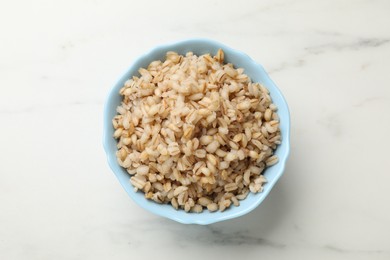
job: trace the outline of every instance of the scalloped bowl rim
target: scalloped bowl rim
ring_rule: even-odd
[[[206,225],[238,217],[246,214],[255,209],[267,196],[275,184],[282,175],[289,155],[290,147],[290,116],[288,106],[282,94],[275,84],[270,78],[262,66],[244,53],[212,40],[199,38],[201,39],[191,39],[158,46],[136,59],[110,90],[104,106],[103,137],[103,144],[109,166],[118,179],[122,186],[131,198],[141,207],[157,215],[185,224],[195,224]],[[195,54],[210,52],[215,53],[218,48],[222,48],[225,53],[225,58],[235,66],[245,64],[244,66],[237,66],[244,68],[246,73],[251,77],[254,82],[260,82],[265,85],[270,92],[271,97],[273,101],[278,107],[278,113],[280,117],[280,123],[282,139],[282,144],[278,146],[275,152],[279,157],[279,162],[273,166],[266,169],[264,173],[268,180],[264,187],[263,192],[255,194],[249,194],[247,198],[241,201],[241,205],[237,207],[232,207],[222,212],[217,212],[211,213],[206,210],[200,214],[194,213],[186,213],[182,210],[176,211],[169,205],[164,205],[158,204],[144,198],[140,192],[134,192],[133,188],[129,182],[130,177],[127,173],[117,162],[115,153],[116,145],[116,141],[113,137],[112,117],[116,114],[116,106],[120,103],[121,98],[118,92],[125,82],[130,76],[138,74],[138,69],[145,66],[158,57],[162,59],[168,50],[178,51],[182,54],[186,51],[194,51]],[[269,179],[267,174],[271,168],[273,178]],[[231,57],[235,61],[229,61]],[[194,49],[200,49],[198,52]]]

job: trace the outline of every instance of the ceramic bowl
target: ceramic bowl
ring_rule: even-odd
[[[136,59],[124,74],[111,89],[107,97],[104,109],[104,126],[103,143],[109,165],[117,178],[130,197],[141,207],[157,215],[171,219],[184,224],[198,224],[205,225],[238,217],[248,213],[257,207],[267,196],[284,171],[287,158],[289,154],[290,118],[287,104],[282,94],[275,84],[270,78],[262,66],[247,55],[218,42],[206,39],[192,39],[184,41],[158,46]],[[279,162],[273,166],[266,169],[264,174],[268,181],[264,186],[263,192],[255,194],[250,193],[246,199],[240,201],[240,206],[236,207],[232,206],[228,209],[222,212],[216,212],[210,213],[207,209],[200,213],[187,213],[183,210],[176,210],[170,205],[162,204],[158,204],[150,200],[145,199],[143,192],[135,192],[129,181],[130,175],[117,162],[116,156],[117,146],[117,142],[113,137],[114,129],[112,125],[112,119],[116,114],[116,108],[120,104],[122,99],[119,92],[125,81],[134,75],[138,75],[138,68],[145,67],[151,62],[155,60],[164,60],[167,51],[174,51],[180,54],[184,54],[190,50],[197,55],[208,53],[215,55],[220,47],[225,52],[225,62],[232,63],[236,68],[240,67],[245,69],[245,73],[251,78],[253,82],[258,82],[264,85],[269,91],[274,104],[278,106],[278,114],[280,118],[280,126],[282,138],[282,143],[277,148],[275,152],[279,158]]]

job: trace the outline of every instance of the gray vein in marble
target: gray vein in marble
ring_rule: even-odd
[[[34,111],[45,109],[45,110],[50,109],[55,109],[67,107],[72,106],[96,105],[100,105],[103,103],[101,102],[89,102],[75,101],[71,101],[71,102],[59,104],[54,104],[38,105],[40,104],[26,106],[24,107],[12,109],[6,108],[0,108],[0,114],[22,114],[36,112]]]
[[[238,231],[228,234],[224,232],[220,229],[212,226],[207,226],[212,235],[209,239],[213,243],[217,245],[222,245],[226,246],[235,245],[243,245],[241,244],[250,245],[259,245],[266,246],[274,248],[283,248],[287,245],[259,237],[251,236],[248,230]]]
[[[386,253],[386,251],[380,250],[352,250],[339,247],[334,245],[328,244],[323,246],[322,247],[322,248],[328,251],[331,251],[344,254],[349,253],[353,253],[370,254],[379,254]]]
[[[338,37],[342,37],[346,35],[344,34],[342,34],[338,32],[334,31],[318,30],[314,30],[314,33],[319,35],[326,36]]]
[[[227,33],[231,34],[240,35],[253,35],[253,31],[235,30],[233,31],[229,29],[227,30],[225,29],[227,24],[236,24],[238,20],[241,22],[245,21],[250,20],[250,21],[257,17],[262,13],[271,11],[272,10],[290,6],[296,3],[297,2],[293,1],[289,2],[282,2],[263,5],[245,12],[239,13],[235,9],[234,19],[231,19],[231,16],[227,15],[225,19],[217,21],[211,16],[213,26],[210,26],[210,21],[208,20],[201,22],[192,23],[190,19],[189,23],[193,26],[199,29],[202,33],[215,35]],[[188,24],[178,23],[175,22],[171,25],[172,31],[179,32],[188,32]],[[278,31],[270,33],[262,32],[262,36],[277,36],[282,32]],[[283,31],[283,33],[289,33],[289,31]],[[219,24],[224,26],[218,26]]]
[[[298,2],[294,1],[288,2],[279,2],[279,3],[274,1],[272,4],[268,4],[264,6],[260,6],[247,12],[237,15],[237,16],[235,20],[252,19],[251,20],[255,17],[256,19],[259,15],[260,14],[264,12],[268,12],[275,9],[280,9],[283,7],[288,7]],[[231,21],[230,18],[229,21]]]
[[[234,230],[224,227],[217,227],[214,225],[205,226],[187,225],[185,226],[165,220],[160,220],[156,221],[151,221],[147,223],[141,222],[129,225],[124,225],[119,234],[113,235],[113,237],[122,235],[128,239],[129,245],[135,243],[131,234],[134,233],[141,232],[145,234],[151,234],[157,231],[166,233],[165,236],[170,237],[170,240],[174,240],[180,248],[185,248],[196,244],[200,246],[216,246],[220,247],[239,246],[263,246],[278,249],[282,249],[286,247],[286,244],[280,242],[274,241],[258,236],[252,234],[248,229]]]
[[[337,245],[326,243],[321,245],[312,243],[303,239],[297,244],[287,244],[275,241],[251,234],[250,230],[246,229],[238,230],[226,229],[226,226],[219,226],[211,225],[207,226],[187,225],[183,225],[162,219],[158,219],[147,222],[141,221],[136,223],[126,224],[113,228],[109,233],[110,240],[115,244],[121,244],[125,239],[127,245],[132,248],[137,248],[149,245],[143,242],[150,240],[156,232],[162,232],[166,240],[160,242],[163,247],[165,242],[169,244],[171,241],[175,241],[176,245],[181,248],[186,248],[195,246],[224,247],[249,246],[250,247],[265,247],[277,250],[289,249],[293,247],[298,247],[329,251],[340,254],[360,254],[367,255],[380,254],[382,255],[390,253],[388,250],[376,249],[351,249]],[[293,227],[297,232],[302,232],[301,227],[295,224]],[[145,234],[141,237],[134,235],[140,233]]]
[[[369,97],[367,98],[366,98],[360,101],[353,105],[353,107],[363,107],[367,105],[372,104],[374,102],[378,102],[383,101],[386,99],[383,97]]]
[[[0,114],[14,114],[27,113],[32,111],[36,109],[36,106],[28,106],[24,107],[16,109],[0,108]]]
[[[111,226],[109,228],[108,236],[113,244],[126,244],[128,247],[136,249],[150,246],[144,241],[154,241],[156,232],[166,239],[159,241],[160,246],[170,245],[174,241],[177,246],[183,249],[193,247],[213,247],[217,248],[226,247],[264,247],[276,250],[289,250],[293,248],[297,248],[326,251],[333,252],[342,255],[352,254],[371,255],[384,255],[389,254],[388,250],[383,248],[373,249],[348,248],[341,245],[332,243],[316,244],[303,238],[296,237],[296,242],[292,243],[284,243],[266,238],[266,234],[254,233],[246,227],[240,228],[234,225],[224,225],[227,223],[220,223],[206,226],[190,225],[182,225],[169,220],[158,218],[146,220],[142,219],[134,222]],[[299,234],[303,231],[301,227],[294,223],[293,227]]]
[[[306,62],[305,59],[307,57],[302,57],[290,62],[282,62],[278,67],[268,70],[269,75],[270,74],[278,72],[291,68],[297,68],[302,67],[304,66]]]
[[[297,68],[302,67],[306,64],[306,60],[310,57],[320,55],[331,52],[338,52],[346,50],[355,51],[366,49],[376,48],[384,46],[390,44],[390,39],[384,38],[360,38],[349,42],[331,42],[323,44],[306,47],[304,49],[304,53],[299,57],[291,61],[280,63],[282,64],[277,67],[270,70],[269,71],[270,74],[282,71],[291,68]],[[343,35],[333,32],[329,32],[330,36],[338,37]]]
[[[354,50],[359,50],[369,48],[373,48],[382,46],[388,44],[390,41],[390,39],[382,38],[384,39],[378,38],[363,38],[347,43],[328,43],[320,45],[310,47],[306,47],[305,50],[312,54],[321,54],[325,52],[332,51]]]

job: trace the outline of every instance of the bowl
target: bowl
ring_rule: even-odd
[[[157,215],[171,219],[184,224],[196,224],[205,225],[238,217],[248,213],[257,207],[267,196],[277,181],[282,176],[289,153],[290,119],[288,107],[286,102],[280,91],[261,66],[248,56],[240,51],[235,50],[223,44],[207,39],[190,39],[180,42],[158,46],[149,52],[135,60],[131,66],[117,82],[110,91],[106,100],[104,111],[103,145],[107,156],[108,163],[113,172],[129,196],[141,207]],[[138,75],[138,68],[145,67],[151,62],[155,60],[164,60],[167,51],[174,51],[180,54],[184,54],[190,50],[197,55],[208,53],[215,55],[220,47],[225,52],[225,62],[232,63],[236,68],[241,67],[245,69],[245,73],[250,76],[253,82],[258,82],[264,85],[269,91],[274,104],[278,106],[278,114],[280,118],[280,127],[282,139],[282,143],[277,148],[275,153],[279,158],[279,162],[264,171],[264,175],[268,181],[263,188],[263,192],[255,194],[250,193],[246,199],[240,201],[240,206],[236,207],[233,206],[222,212],[209,212],[205,210],[201,213],[187,213],[183,210],[175,210],[171,205],[163,204],[158,204],[145,198],[143,192],[135,192],[129,181],[130,175],[117,162],[116,156],[117,146],[117,142],[113,137],[114,129],[112,125],[112,119],[116,114],[116,107],[121,104],[122,97],[118,94],[125,81],[134,75]]]

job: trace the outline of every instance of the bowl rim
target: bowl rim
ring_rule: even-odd
[[[288,105],[282,93],[263,67],[248,55],[240,50],[234,49],[219,42],[205,38],[189,38],[191,39],[182,40],[158,45],[145,53],[136,57],[108,91],[104,104],[103,123],[103,146],[106,156],[107,161],[111,170],[116,176],[121,185],[134,202],[144,209],[155,214],[175,221],[184,224],[195,224],[206,225],[242,216],[252,211],[259,206],[268,195],[276,183],[284,173],[286,165],[290,152],[290,136],[291,120]],[[178,214],[171,214],[157,210],[140,201],[127,191],[124,183],[119,179],[115,168],[119,165],[116,159],[116,155],[111,153],[109,149],[109,144],[113,136],[108,133],[111,126],[112,119],[109,115],[110,107],[110,102],[117,93],[116,86],[120,82],[124,82],[128,79],[127,75],[137,63],[147,58],[154,53],[163,51],[168,48],[173,50],[179,46],[183,45],[200,44],[219,45],[221,49],[226,50],[244,58],[249,63],[258,70],[262,71],[267,80],[272,86],[270,93],[275,93],[280,96],[281,101],[285,106],[286,111],[284,120],[286,125],[284,134],[282,136],[286,151],[283,158],[279,158],[278,167],[278,171],[275,178],[271,181],[267,183],[267,188],[262,191],[260,197],[248,206],[237,212],[229,214],[229,211],[225,211],[226,213],[212,218],[202,219],[181,218]]]

